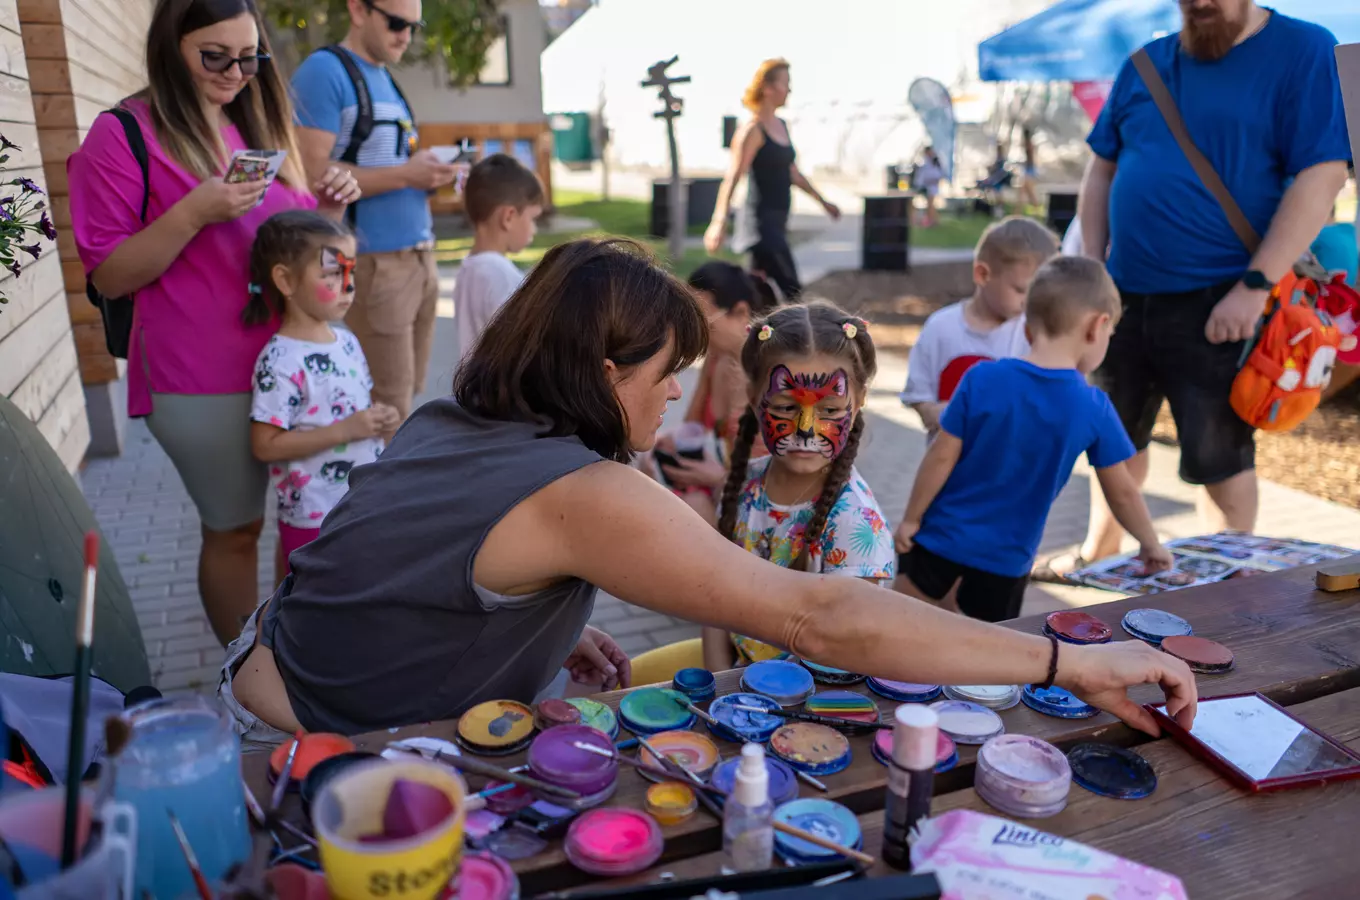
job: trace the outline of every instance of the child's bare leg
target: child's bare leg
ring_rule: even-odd
[[[734,667],[734,653],[728,633],[723,629],[705,626],[702,629],[702,649],[705,668],[712,672],[725,671]]]

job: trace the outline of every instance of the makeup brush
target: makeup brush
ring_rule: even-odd
[[[173,812],[167,808],[167,812],[178,842],[192,875],[196,888],[201,900],[213,900],[212,891],[202,870],[180,822]]]
[[[892,725],[873,723],[809,713],[739,704],[733,704],[732,709],[769,715],[788,720],[824,725],[829,727],[862,732],[872,730],[890,729]]]
[[[673,696],[670,698],[685,708],[691,713],[704,721],[711,726],[719,726],[719,723],[707,712],[701,709],[688,699],[678,696]]]
[[[512,783],[544,793],[575,800],[580,799],[582,795],[578,792],[565,788],[488,763],[470,756],[463,755],[445,757],[442,751],[437,751],[434,756],[434,760],[482,776]],[[409,753],[422,754],[409,748],[389,744],[388,746]]]
[[[696,776],[690,777],[683,776],[668,769],[617,753],[613,753],[601,747],[583,742],[574,742],[573,746],[577,749],[604,757],[611,758],[630,767],[668,781],[676,781],[689,785],[693,784]],[[698,785],[706,790],[716,792],[717,789],[698,781]]]
[[[69,731],[61,862],[63,870],[76,861],[81,786],[85,752],[86,726],[90,696],[90,679],[99,543],[98,532],[90,531],[84,537],[84,558],[85,570],[77,614],[75,667]]]
[[[297,753],[304,735],[303,731],[299,729],[296,733],[273,789],[269,811],[270,818],[276,818],[281,804],[291,778]]]

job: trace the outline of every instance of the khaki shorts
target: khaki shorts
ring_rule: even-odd
[[[231,531],[264,518],[269,490],[267,465],[254,458],[250,442],[250,413],[253,396],[249,393],[214,395],[153,394],[153,411],[147,418],[148,428],[171,460],[196,507],[202,524],[212,532]]]
[[[355,271],[355,301],[344,320],[361,343],[373,379],[372,400],[396,407],[403,420],[410,414],[414,397],[423,391],[433,342],[438,294],[438,275],[433,250],[411,249],[386,253],[360,254]]]
[[[268,751],[289,739],[290,735],[264,722],[241,705],[236,699],[232,691],[232,680],[236,671],[254,647],[262,613],[269,600],[265,600],[247,620],[242,632],[227,648],[227,655],[221,671],[218,689],[218,697],[229,714],[234,732],[241,738],[241,748],[243,752]]]

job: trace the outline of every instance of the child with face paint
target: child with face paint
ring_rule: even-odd
[[[371,401],[372,379],[359,343],[351,332],[338,326],[353,301],[356,240],[344,225],[312,212],[299,210],[271,216],[259,229],[252,250],[250,296],[242,317],[249,326],[281,320],[280,328],[258,356],[253,382],[251,442],[255,457],[270,465],[270,480],[277,492],[280,554],[276,559],[276,576],[282,581],[289,553],[317,537],[322,521],[346,491],[352,468],[375,461],[381,450],[380,433],[398,424],[397,410]]]
[[[861,413],[869,383],[876,371],[876,353],[865,322],[825,302],[787,306],[754,323],[741,351],[742,365],[750,381],[749,404],[741,418],[729,476],[723,492],[718,529],[725,538],[778,565],[813,572],[861,578],[887,585],[895,576],[895,557],[891,533],[872,493],[853,465],[864,426]],[[785,650],[747,637],[704,628],[704,665],[713,670],[731,667],[735,647],[737,665],[787,656]],[[771,455],[751,461],[751,447],[758,436]]]

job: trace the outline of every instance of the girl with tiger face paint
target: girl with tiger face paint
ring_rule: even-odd
[[[861,414],[869,383],[876,371],[876,355],[867,324],[832,305],[818,302],[784,307],[753,323],[740,357],[749,382],[749,404],[741,420],[721,504],[719,531],[729,540],[778,565],[807,571],[858,577],[887,585],[894,576],[896,562],[891,533],[870,489],[853,466],[864,426]],[[714,670],[737,664],[787,656],[783,649],[708,627],[704,631],[705,666]],[[771,456],[751,461],[751,447],[760,438]]]

